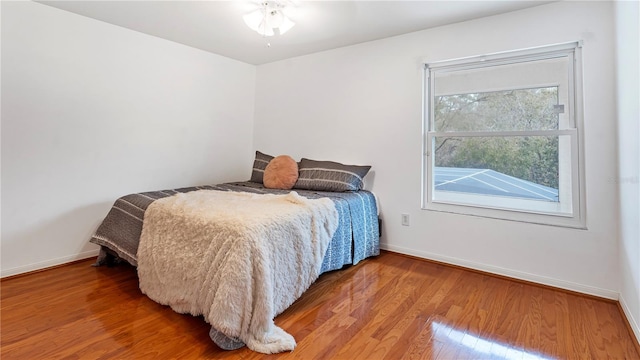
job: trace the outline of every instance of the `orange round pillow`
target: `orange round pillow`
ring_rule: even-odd
[[[263,183],[266,188],[289,190],[294,186],[298,178],[298,164],[294,159],[286,155],[275,156],[269,163],[264,170]]]

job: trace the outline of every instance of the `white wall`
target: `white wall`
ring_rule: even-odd
[[[617,176],[613,178],[619,187],[620,209],[620,246],[619,261],[621,270],[620,293],[620,303],[638,339],[640,339],[640,154],[640,119],[640,77],[638,67],[640,63],[640,7],[637,1],[621,1],[615,3],[616,28],[617,82],[618,156],[619,167]]]
[[[32,2],[12,2],[2,1],[2,180],[2,212],[1,265],[2,277],[97,254],[97,247],[87,242],[117,196],[129,193],[227,181],[249,178],[253,155],[252,143],[255,66],[250,65]]]
[[[572,2],[545,5],[518,12],[460,23],[259,66],[257,76],[254,144],[256,149],[275,155],[279,154],[372,165],[375,173],[369,186],[379,195],[383,220],[383,248],[606,297],[617,299],[619,277],[617,233],[618,206],[616,184],[610,180],[616,172],[615,90],[613,5],[609,2]],[[421,112],[422,62],[442,60],[583,39],[586,171],[588,231],[521,223],[421,210]],[[411,227],[401,227],[401,213],[411,214]]]

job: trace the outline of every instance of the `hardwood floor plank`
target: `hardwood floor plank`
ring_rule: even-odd
[[[339,340],[340,337],[346,337],[349,327],[355,323],[357,319],[347,316],[341,316],[335,315],[319,326],[312,332],[314,338],[313,342],[308,340],[300,342],[296,348],[302,353],[313,353],[315,358],[323,359],[332,358],[332,355],[337,352],[342,344]],[[323,341],[316,341],[315,339],[323,339]]]
[[[640,359],[636,346],[617,304],[609,301],[443,265],[384,251],[379,257],[366,260],[356,266],[322,275],[300,299],[275,319],[276,323],[296,338],[298,345],[293,352],[271,355],[260,354],[245,348],[234,351],[222,351],[208,337],[209,326],[202,317],[179,314],[150,300],[139,291],[136,269],[125,265],[114,267],[91,267],[92,260],[1,281],[1,324],[0,356],[4,359],[266,359],[461,359]]]
[[[558,323],[556,314],[559,310],[556,305],[555,300],[555,291],[548,289],[542,289],[540,313],[541,317],[540,328],[539,348],[541,353],[553,358],[559,356],[558,347]]]
[[[569,324],[569,336],[574,339],[572,342],[573,348],[571,353],[578,357],[578,358],[587,360],[592,359],[596,360],[600,358],[589,351],[588,333],[584,323],[581,319],[585,319],[588,317],[583,317],[584,308],[581,303],[579,298],[574,295],[568,295],[567,299],[571,302],[571,306],[568,306]]]
[[[519,310],[521,321],[514,343],[517,348],[528,349],[540,349],[540,343],[541,311],[541,305],[542,289],[540,288],[527,286],[523,288],[523,301],[520,302],[521,305]],[[538,355],[537,353],[532,355]]]
[[[574,346],[573,337],[571,331],[571,321],[572,319],[569,313],[569,304],[568,300],[569,294],[560,292],[555,292],[554,295],[555,298],[554,305],[556,309],[556,321],[558,325],[556,329],[556,337],[558,341],[558,354],[561,359],[577,359],[578,353],[574,352]]]
[[[401,358],[403,360],[430,359],[435,358],[440,348],[433,339],[434,333],[431,318],[428,318],[420,332],[414,336],[413,340],[404,351]]]
[[[592,327],[584,327],[586,335],[586,340],[589,347],[589,351],[593,356],[594,358],[599,359],[605,358],[610,356],[605,347],[603,335],[602,333],[604,324],[601,324],[595,310],[595,305],[593,301],[587,301],[584,299],[578,299],[580,312],[581,316],[589,319],[593,319],[597,325]]]

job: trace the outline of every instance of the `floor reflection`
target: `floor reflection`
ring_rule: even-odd
[[[555,360],[555,358],[544,355],[528,352],[524,350],[514,348],[506,344],[502,344],[493,340],[484,339],[476,335],[471,334],[467,332],[457,330],[445,324],[437,322],[431,322],[435,340],[445,343],[452,343],[456,346],[462,347],[477,354],[477,358],[485,358],[511,360]]]

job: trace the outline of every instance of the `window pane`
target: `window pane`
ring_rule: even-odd
[[[433,143],[435,156],[433,185],[436,192],[440,191],[506,197],[554,202],[559,202],[559,149],[559,136],[510,136],[508,137],[435,137]]]
[[[558,107],[558,87],[553,87],[500,91],[434,96],[434,110],[435,130],[440,132],[463,131],[513,131],[536,130],[551,130],[558,129],[560,107]]]

